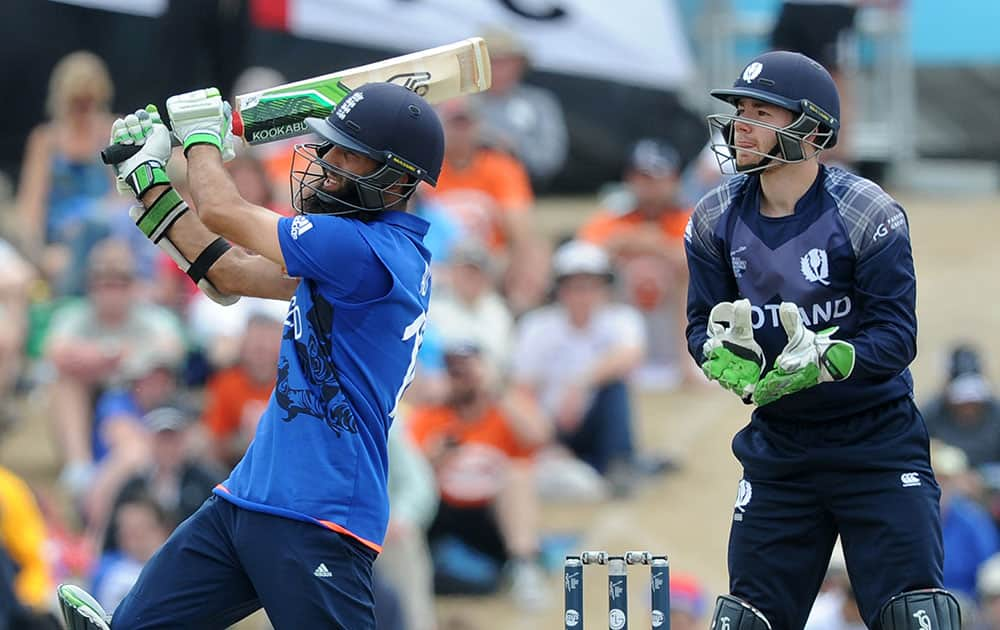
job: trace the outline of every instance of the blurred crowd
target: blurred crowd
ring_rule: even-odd
[[[383,553],[376,564],[380,621],[386,628],[438,629],[435,594],[499,594],[526,611],[559,605],[561,594],[550,590],[562,549],[548,537],[541,505],[558,501],[608,501],[630,496],[643,481],[678,467],[671,454],[647,450],[636,440],[634,400],[639,390],[702,386],[704,379],[686,353],[684,312],[687,286],[683,233],[694,202],[720,178],[714,160],[685,163],[668,138],[641,138],[622,157],[621,179],[599,188],[596,213],[581,217],[575,229],[554,234],[542,230],[535,214],[536,197],[566,164],[568,133],[559,102],[548,91],[522,81],[531,59],[512,33],[490,33],[494,88],[482,95],[439,105],[448,147],[438,187],[420,190],[414,211],[432,224],[426,241],[434,260],[434,291],[416,376],[390,434],[391,519]],[[83,582],[108,610],[114,610],[148,559],[179,522],[193,513],[247,448],[275,382],[278,351],[287,303],[247,298],[228,308],[214,304],[131,224],[130,201],[116,194],[111,172],[97,157],[108,141],[114,85],[101,58],[84,50],[65,57],[51,72],[46,121],[30,134],[12,207],[0,221],[0,426],[44,422],[59,462],[51,484],[32,484],[0,467],[0,616],[0,628],[59,627],[51,616],[55,581]],[[973,347],[957,347],[941,396],[923,404],[943,493],[947,588],[966,597],[981,628],[1000,629],[1000,412]],[[281,142],[243,150],[227,167],[245,199],[284,214],[290,213],[288,175],[293,143]],[[835,557],[809,628],[860,628],[843,565]],[[671,584],[674,629],[703,627],[710,599],[698,577],[677,572]],[[255,67],[241,74],[233,93],[244,93],[286,82],[277,70]],[[170,164],[173,185],[185,195],[183,156]]]

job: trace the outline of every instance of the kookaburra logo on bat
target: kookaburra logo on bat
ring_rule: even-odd
[[[386,82],[398,84],[419,95],[424,96],[428,90],[432,76],[430,72],[424,71],[418,72],[404,73],[392,76]]]

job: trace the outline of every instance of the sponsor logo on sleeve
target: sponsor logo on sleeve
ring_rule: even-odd
[[[290,229],[290,235],[293,240],[297,240],[300,236],[311,229],[312,229],[313,225],[307,216],[299,215],[293,218]]]

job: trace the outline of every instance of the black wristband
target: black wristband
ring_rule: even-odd
[[[186,273],[196,284],[203,279],[213,264],[224,254],[231,248],[231,244],[227,242],[224,238],[219,237],[203,250],[191,264]]]

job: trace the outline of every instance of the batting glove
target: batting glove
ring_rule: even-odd
[[[170,132],[162,122],[155,106],[150,104],[144,109],[115,120],[111,130],[111,144],[138,145],[142,148],[131,157],[113,166],[116,174],[116,185],[119,192],[125,194],[132,194],[138,199],[153,185],[169,183],[165,169],[171,153],[171,145]]]
[[[782,397],[825,382],[841,381],[849,377],[853,370],[855,362],[855,349],[851,343],[830,338],[839,328],[832,327],[815,334],[803,325],[799,309],[794,303],[782,302],[779,308],[779,318],[789,340],[774,364],[774,369],[762,378],[754,391],[753,400],[757,405],[766,405]]]
[[[703,353],[706,360],[700,367],[709,379],[718,381],[724,388],[737,394],[745,402],[749,403],[763,368],[765,359],[762,349],[753,337],[751,319],[751,304],[747,298],[733,302],[721,302],[712,308],[707,326],[708,338],[703,347]]]
[[[170,97],[166,103],[168,115],[174,133],[182,142],[185,154],[193,146],[199,144],[208,144],[216,147],[221,153],[224,162],[235,158],[235,143],[231,129],[232,107],[222,99],[219,90],[215,88],[208,88]]]

